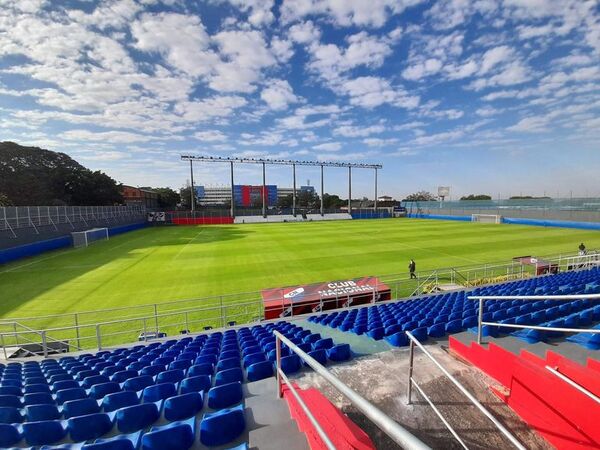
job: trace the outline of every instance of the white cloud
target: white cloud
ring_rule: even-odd
[[[433,75],[439,72],[442,68],[442,64],[440,60],[433,58],[431,58],[424,61],[411,66],[404,70],[402,74],[405,79],[414,80],[418,80],[424,77]]]
[[[380,124],[364,127],[352,125],[342,125],[337,127],[332,130],[332,134],[347,137],[364,137],[369,136],[373,134],[381,133],[385,131],[385,127]]]
[[[262,100],[268,105],[270,109],[278,111],[287,109],[289,104],[297,102],[298,98],[294,95],[293,90],[287,80],[271,80],[267,82],[267,87],[263,89],[260,95]]]
[[[329,143],[325,143],[313,146],[312,149],[320,151],[320,150],[327,151],[339,151],[342,147],[341,143],[337,142],[327,142]]]
[[[400,14],[407,8],[423,2],[423,0],[372,0],[368,1],[362,0],[284,0],[281,9],[281,15],[284,22],[293,22],[310,15],[324,15],[331,19],[337,26],[348,26],[353,25],[379,27],[383,26],[391,15]]]
[[[217,55],[209,49],[210,39],[199,17],[175,13],[158,13],[154,14],[146,13],[131,25],[131,31],[137,49],[147,52],[159,52],[171,66],[191,76],[205,76],[211,73],[215,65],[219,60]]]
[[[374,108],[383,104],[390,104],[394,106],[410,109],[416,107],[419,102],[419,96],[410,95],[400,88],[393,88],[387,80],[377,77],[367,76],[369,77],[360,77],[345,81],[339,86],[339,90],[349,96],[351,105],[360,106],[369,109]]]
[[[548,127],[549,121],[547,117],[527,117],[522,119],[516,124],[508,128],[509,131],[524,132],[536,133],[541,132],[547,131]]]
[[[274,5],[274,0],[227,0],[242,11],[248,14],[248,22],[257,27],[270,24],[274,20],[274,16],[272,12]]]
[[[383,147],[392,145],[398,142],[398,139],[396,138],[383,139],[379,138],[367,138],[362,140],[363,143],[370,147]]]
[[[194,138],[195,138],[201,141],[208,142],[223,142],[227,140],[227,136],[222,132],[218,130],[209,130],[205,131],[201,131],[194,133]]]
[[[136,133],[116,131],[98,132],[94,132],[83,129],[78,129],[76,130],[71,130],[61,133],[60,137],[64,139],[76,141],[111,142],[109,143],[123,143],[146,142],[156,139],[155,137]]]

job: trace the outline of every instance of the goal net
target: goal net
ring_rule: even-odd
[[[95,228],[89,230],[78,232],[71,232],[74,247],[86,247],[92,243],[101,240],[109,240],[108,228]]]
[[[502,222],[502,216],[498,215],[488,214],[472,214],[472,219],[471,217],[472,222],[490,223],[494,223],[499,224]]]

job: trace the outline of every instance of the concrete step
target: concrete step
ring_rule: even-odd
[[[308,442],[304,434],[300,432],[295,421],[289,418],[287,421],[273,425],[264,426],[250,432],[248,444],[250,449],[255,450],[309,450]]]

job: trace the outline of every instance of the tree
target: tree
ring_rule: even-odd
[[[191,190],[191,186],[188,184],[180,189],[180,204],[183,209],[191,209],[191,199],[190,194]]]
[[[320,206],[320,200],[319,196],[315,193],[311,191],[305,191],[301,191],[297,193],[297,206],[304,208],[312,209],[316,208]]]
[[[277,207],[283,209],[287,209],[292,208],[293,202],[293,194],[286,195],[288,196],[278,198],[277,203]]]
[[[162,188],[150,188],[159,195],[158,204],[160,208],[171,209],[176,208],[181,201],[181,197],[179,193],[172,189],[168,187]]]
[[[420,201],[436,201],[437,197],[433,194],[429,192],[425,191],[420,191],[418,192],[410,195],[406,197],[403,201],[413,201],[411,202]]]
[[[35,147],[25,147],[12,142],[0,142],[0,190],[15,206],[36,205],[114,205],[122,202],[121,187],[114,179],[99,171],[94,172],[84,167],[64,153],[55,152]]]
[[[323,196],[323,204],[325,209],[338,209],[343,206],[347,206],[347,201],[342,199],[337,195],[324,193]]]
[[[484,194],[469,194],[471,195],[461,197],[460,200],[462,201],[481,200],[492,200],[492,197],[488,195]]]
[[[3,207],[12,206],[12,204],[9,198],[4,194],[0,192],[0,207]]]

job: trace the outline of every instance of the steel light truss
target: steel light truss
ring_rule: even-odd
[[[181,155],[181,160],[188,161],[213,162],[230,162],[239,163],[260,164],[285,165],[313,166],[317,167],[321,166],[330,167],[357,168],[372,169],[381,169],[384,167],[380,164],[375,164],[355,163],[345,162],[323,161],[311,161],[291,160],[275,159],[253,158],[223,157],[218,157],[195,155]]]

